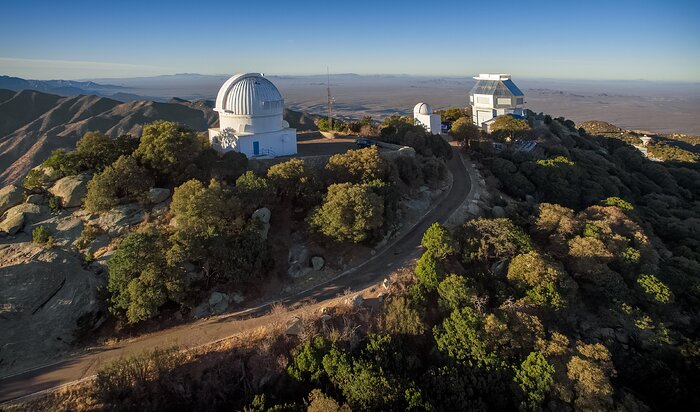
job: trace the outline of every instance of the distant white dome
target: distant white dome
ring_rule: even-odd
[[[282,95],[272,82],[265,78],[259,73],[242,73],[233,76],[226,81],[220,89],[217,96],[215,110],[223,114],[238,116],[271,116],[283,114],[284,102]]]
[[[424,102],[419,102],[414,108],[414,114],[418,114],[429,115],[433,113],[433,111],[432,107],[428,104]]]

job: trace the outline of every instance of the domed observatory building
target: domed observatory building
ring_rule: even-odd
[[[518,117],[524,116],[524,94],[515,84],[512,80],[510,74],[481,74],[474,78],[477,82],[470,92],[469,97],[472,108],[472,119],[474,124],[485,129],[488,125],[486,123],[498,116],[508,114]]]
[[[441,134],[441,116],[439,115],[433,114],[433,108],[428,104],[423,102],[419,102],[414,108],[414,125],[420,125],[424,127],[429,133],[434,134]]]
[[[210,142],[215,150],[223,153],[231,151],[236,151],[244,154],[248,157],[272,157],[292,155],[297,153],[296,129],[290,128],[288,123],[283,119],[284,105],[284,100],[278,89],[260,73],[246,73],[232,76],[222,86],[217,95],[215,109],[219,114],[219,128],[209,129]]]

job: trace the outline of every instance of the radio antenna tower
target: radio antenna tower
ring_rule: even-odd
[[[327,81],[328,113],[328,117],[329,131],[333,132],[332,106],[333,101],[331,93],[330,84],[330,79],[329,68],[327,65]]]

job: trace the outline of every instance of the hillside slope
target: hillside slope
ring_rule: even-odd
[[[198,131],[204,131],[218,124],[218,114],[213,110],[214,102],[206,100],[191,101],[175,98],[166,103],[138,100],[125,103],[96,95],[63,97],[32,90],[13,91],[0,89],[0,177],[0,185],[18,182],[33,167],[45,160],[53,150],[60,148],[73,149],[78,138],[88,131],[100,131],[114,138],[125,133],[140,137],[143,125],[158,120],[176,121]],[[284,115],[291,127],[301,130],[317,130],[314,116],[285,109]]]

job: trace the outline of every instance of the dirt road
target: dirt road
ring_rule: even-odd
[[[161,346],[176,344],[183,348],[189,348],[212,342],[265,325],[270,320],[264,315],[269,311],[270,303],[239,312],[194,322],[104,347],[94,348],[60,362],[25,372],[0,380],[0,402],[15,399],[60,386],[95,374],[105,363],[122,356]],[[454,147],[454,155],[447,165],[453,175],[453,185],[448,194],[411,229],[393,244],[364,263],[339,277],[283,300],[286,306],[309,299],[319,302],[333,298],[348,289],[360,290],[381,280],[393,271],[407,264],[420,254],[420,240],[426,229],[434,222],[445,222],[452,212],[460,206],[470,194],[473,181]]]

